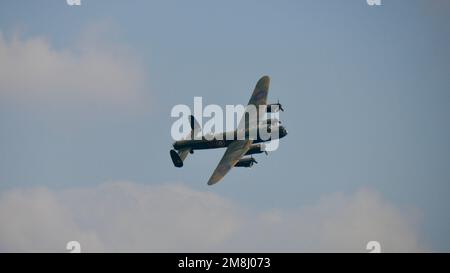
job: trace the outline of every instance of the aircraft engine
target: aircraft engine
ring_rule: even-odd
[[[255,164],[258,162],[252,157],[246,157],[248,158],[243,158],[238,161],[235,166],[236,167],[252,167],[254,163]]]
[[[281,104],[278,99],[277,103],[272,103],[267,105],[266,112],[268,113],[272,113],[277,112],[281,110],[283,112],[284,110]]]
[[[245,155],[249,155],[262,153],[266,153],[267,156],[267,151],[264,150],[265,146],[264,144],[254,144],[250,146],[250,148]]]

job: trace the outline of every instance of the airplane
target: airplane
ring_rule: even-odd
[[[196,139],[193,138],[201,132],[201,127],[195,118],[191,115],[189,116],[191,130],[190,135],[183,139],[174,142],[172,151],[170,149],[170,155],[174,166],[179,168],[184,165],[184,161],[189,153],[193,154],[194,150],[198,150],[222,148],[227,148],[222,158],[207,183],[209,185],[213,185],[220,181],[233,167],[251,167],[258,162],[253,158],[253,154],[266,153],[264,142],[285,137],[288,133],[286,129],[280,125],[281,122],[276,119],[268,119],[260,121],[260,112],[257,111],[256,118],[257,127],[263,126],[267,126],[266,131],[271,135],[268,139],[262,138],[258,132],[256,139],[249,139],[247,133],[241,141],[237,139],[238,128],[230,133],[236,136],[232,139],[227,139],[226,136],[229,132],[220,133],[211,138],[206,139],[204,135]],[[267,97],[269,89],[270,80],[269,76],[263,76],[257,83],[248,104],[246,110],[250,105],[256,106],[257,110],[260,106],[265,106],[267,113],[280,111],[284,111],[280,102],[267,104]],[[246,131],[248,133],[250,121],[245,114],[241,119],[239,129],[244,121]],[[222,137],[215,137],[220,134]],[[244,157],[249,154],[251,157]]]

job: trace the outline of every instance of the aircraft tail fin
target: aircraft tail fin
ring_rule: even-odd
[[[191,149],[187,148],[186,149],[182,149],[178,150],[178,152],[175,150],[170,150],[170,154],[173,164],[177,167],[181,167],[184,165],[183,163],[190,151],[192,153]],[[190,134],[185,137],[184,139],[188,139],[193,140],[200,132],[201,134],[201,127],[199,123],[192,114],[191,116],[190,114],[189,119],[191,130]]]

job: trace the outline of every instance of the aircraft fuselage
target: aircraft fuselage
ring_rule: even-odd
[[[182,140],[176,141],[173,145],[174,149],[178,150],[185,149],[195,150],[212,149],[228,147],[229,145],[237,139],[237,132],[236,130],[232,132],[234,136],[231,140],[227,139],[227,136],[232,134],[230,133],[222,133],[218,135],[212,136],[209,138],[205,138],[204,136],[200,139],[194,139]],[[258,143],[270,141],[276,139],[282,138],[287,135],[286,129],[282,126],[277,126],[277,130],[269,134],[269,138],[262,138],[258,132],[256,137],[253,141],[253,143]],[[248,139],[248,134],[246,134],[246,139]]]

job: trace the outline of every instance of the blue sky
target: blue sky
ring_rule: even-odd
[[[63,1],[5,1],[0,4],[0,31],[5,51],[13,61],[14,46],[21,43],[21,53],[36,44],[50,61],[60,58],[76,67],[82,62],[112,73],[100,79],[85,72],[62,75],[55,69],[55,82],[48,85],[20,74],[31,60],[24,57],[26,64],[12,62],[11,79],[18,74],[17,81],[3,79],[0,107],[0,191],[26,187],[44,187],[61,190],[77,187],[89,187],[110,181],[131,181],[146,185],[180,183],[192,190],[214,194],[252,210],[291,209],[315,204],[322,196],[339,192],[351,194],[361,189],[369,189],[406,214],[413,214],[420,243],[428,250],[449,251],[450,137],[450,5],[443,1],[400,1],[384,0],[381,7],[369,7],[363,0],[337,1],[82,1],[81,7],[68,7]],[[202,96],[204,104],[245,104],[256,82],[264,74],[271,75],[269,100],[274,102],[279,98],[286,110],[280,116],[289,133],[275,153],[259,156],[259,163],[253,169],[235,169],[217,186],[207,188],[206,183],[224,150],[196,152],[189,156],[183,168],[174,169],[169,156],[172,141],[169,130],[175,120],[169,116],[174,104],[193,105],[193,96]],[[77,90],[100,81],[110,81],[114,95],[108,94],[108,84],[96,86],[89,92]],[[71,78],[78,79],[87,85],[69,82]],[[24,83],[39,83],[36,89]],[[31,43],[39,37],[45,42]]]

